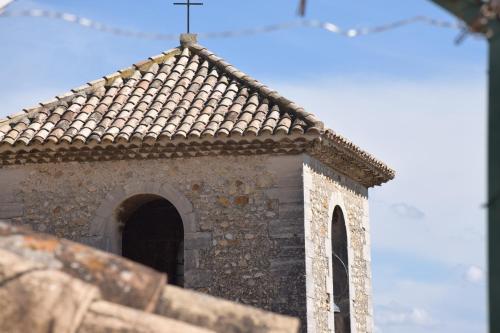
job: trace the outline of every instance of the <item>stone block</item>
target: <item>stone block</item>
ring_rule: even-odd
[[[304,236],[305,240],[310,242],[311,245],[312,243],[312,234],[310,225],[311,221],[306,220],[305,222],[304,231]],[[308,246],[306,242],[306,247]]]
[[[15,202],[16,200],[16,196],[15,191],[10,190],[5,188],[0,187],[0,202]]]
[[[277,257],[280,258],[293,258],[304,257],[305,255],[305,251],[304,246],[282,246],[284,247],[280,247]]]
[[[272,238],[276,239],[281,238],[288,238],[303,237],[304,234],[303,225],[291,225],[284,223],[272,223],[269,227],[269,233],[271,237]]]
[[[95,215],[102,218],[107,219],[112,217],[114,213],[115,206],[111,202],[106,201],[101,204],[101,206],[95,211]]]
[[[212,245],[212,234],[208,232],[197,232],[193,233],[186,233],[184,239],[185,245],[184,245],[186,250],[193,250],[206,249],[211,247]]]
[[[144,192],[144,188],[143,185],[144,184],[131,182],[132,183],[128,183],[124,186],[124,190],[127,195],[132,195],[139,194]]]
[[[333,333],[334,329],[334,313],[330,312],[328,314],[328,326],[329,328]]]
[[[300,173],[295,173],[295,172],[291,174],[280,174],[278,178],[277,185],[279,187],[285,187],[302,188],[303,182]]]
[[[271,263],[270,268],[271,272],[280,272],[284,273],[289,272],[297,272],[297,273],[304,269],[305,265],[305,263],[303,259],[271,259],[270,262]]]
[[[275,188],[269,189],[265,191],[266,195],[271,199],[278,199],[280,203],[304,203],[304,194],[302,189],[298,188],[290,187],[292,188]]]
[[[17,168],[13,169],[0,169],[0,192],[3,194],[9,192],[14,192],[19,189],[21,182],[26,178],[28,174],[28,170],[21,168]]]
[[[108,218],[96,215],[91,221],[90,226],[90,232],[91,236],[97,236],[104,235],[108,226],[106,222]]]
[[[229,207],[231,205],[230,200],[228,197],[223,196],[219,196],[218,198],[217,196],[217,203],[223,207]]]
[[[159,192],[161,188],[162,184],[158,182],[148,182],[143,184],[144,191],[147,193],[151,193],[154,194],[159,193]]]
[[[12,218],[21,217],[23,216],[23,204],[19,203],[0,203],[0,218],[4,219],[8,219]]]
[[[306,296],[311,297],[316,297],[314,280],[313,276],[308,276],[306,279]]]
[[[168,200],[174,205],[181,215],[186,214],[193,212],[193,208],[192,203],[179,191],[180,190],[168,182],[162,184],[160,189],[161,191],[161,195]]]
[[[97,249],[104,249],[106,245],[106,242],[104,238],[100,236],[96,236],[94,237],[84,237],[76,240],[80,243]]]
[[[210,270],[193,269],[190,270],[186,270],[184,276],[184,281],[185,287],[190,288],[205,288],[210,286],[213,277],[213,273]]]
[[[243,206],[241,207],[248,205],[249,201],[249,197],[248,195],[244,195],[242,196],[237,196],[234,200],[234,204],[238,206]]]
[[[192,212],[184,213],[182,217],[184,228],[185,233],[196,233],[197,231],[197,225],[196,214],[193,210]]]
[[[198,250],[185,250],[184,253],[184,270],[188,271],[189,270],[197,269],[199,266],[199,255]]]
[[[331,256],[332,252],[332,242],[330,238],[328,237],[326,238],[324,238],[325,254],[326,252],[327,256]]]
[[[283,155],[281,156],[272,156],[269,160],[267,165],[269,170],[278,174],[278,175],[289,174],[296,174],[298,177],[302,172],[303,155],[291,155],[287,156]]]
[[[113,192],[108,193],[105,198],[105,201],[109,202],[114,204],[115,208],[123,201],[127,199],[127,195],[123,187],[119,186],[121,187],[116,188]]]
[[[306,305],[307,309],[307,324],[306,322],[307,328],[307,333],[316,333],[315,317],[314,312],[315,304],[315,299],[310,297],[307,297]]]
[[[327,275],[325,280],[326,290],[328,294],[332,295],[333,293],[333,285],[332,280],[333,282],[333,277],[331,275]]]
[[[288,219],[297,221],[297,223],[299,223],[303,224],[304,214],[304,205],[297,203],[287,203],[283,202],[279,204],[279,215],[280,219]]]

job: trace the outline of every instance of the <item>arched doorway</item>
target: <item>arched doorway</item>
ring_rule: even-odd
[[[350,333],[350,303],[348,251],[347,231],[343,212],[339,206],[336,206],[333,213],[331,234],[332,246],[332,266],[334,311],[335,333]]]
[[[184,241],[183,223],[179,213],[172,203],[158,195],[144,195],[140,194],[128,199],[121,206],[119,212],[119,218],[122,228],[122,256],[152,268],[168,275],[168,283],[183,287]]]

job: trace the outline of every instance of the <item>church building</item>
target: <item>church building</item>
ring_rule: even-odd
[[[181,46],[89,83],[0,121],[0,219],[15,225],[27,225],[36,231],[56,235],[125,257],[168,274],[168,283],[301,319],[303,332],[372,333],[373,329],[368,189],[394,179],[393,170],[326,126],[314,115],[239,70],[197,43],[195,35],[181,36]]]

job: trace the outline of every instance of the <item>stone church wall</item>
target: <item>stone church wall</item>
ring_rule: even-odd
[[[121,252],[117,209],[125,200],[138,194],[148,193],[164,197],[175,205],[183,219],[185,232],[184,257],[185,286],[220,297],[276,312],[299,317],[310,332],[332,332],[333,326],[330,228],[333,210],[339,204],[345,215],[350,246],[349,257],[352,332],[372,332],[371,279],[367,189],[326,167],[316,160],[305,155],[289,156],[260,155],[243,157],[199,157],[190,159],[113,161],[84,163],[33,164],[0,168],[0,218],[19,224],[29,224],[33,229],[78,241],[115,253]]]
[[[149,193],[163,196],[174,204],[180,213],[185,225],[185,287],[277,312],[287,314],[305,319],[305,284],[302,156],[261,156],[242,157],[201,157],[189,159],[116,161],[79,163],[33,164],[0,168],[0,218],[19,224],[29,224],[34,230],[72,239],[116,253],[120,252],[119,228],[116,208],[126,199],[136,194]]]
[[[340,206],[345,216],[348,242],[349,246],[350,303],[351,319],[351,333],[371,333],[373,329],[371,295],[371,269],[367,189],[330,169],[314,159],[306,156],[304,163],[305,227],[307,290],[307,304],[308,309],[307,318],[308,332],[333,332],[334,318],[332,302],[333,302],[332,268],[331,225],[333,211],[336,206]]]

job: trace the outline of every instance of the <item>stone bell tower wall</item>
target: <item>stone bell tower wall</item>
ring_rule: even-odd
[[[184,222],[184,269],[185,287],[275,312],[299,317],[310,332],[331,332],[333,328],[330,223],[335,206],[341,206],[346,219],[349,242],[349,262],[351,298],[352,332],[372,332],[370,255],[367,189],[332,170],[309,156],[301,154],[292,156],[278,155],[231,156],[184,158],[164,160],[137,160],[78,163],[74,162],[20,165],[0,167],[0,218],[15,224],[29,225],[35,230],[74,240],[120,255],[121,247],[119,210],[125,200],[144,194],[165,198],[175,206]]]
[[[121,234],[120,208],[125,200],[144,194],[165,198],[176,207],[184,223],[184,271],[185,287],[246,304],[304,319],[306,315],[302,165],[303,156],[254,155],[250,156],[220,156],[155,160],[142,160],[32,164],[0,167],[0,218],[14,224],[30,225],[34,230],[81,242],[117,254],[121,252]]]
[[[373,331],[373,319],[371,285],[370,231],[368,215],[368,190],[364,187],[319,162],[313,158],[306,156],[304,162],[305,239],[306,249],[307,313],[308,332],[333,332],[334,327],[333,292],[332,259],[332,235],[332,217],[335,207],[340,207],[345,217],[347,236],[348,255],[349,259],[347,264],[349,276],[351,332],[364,333]]]

